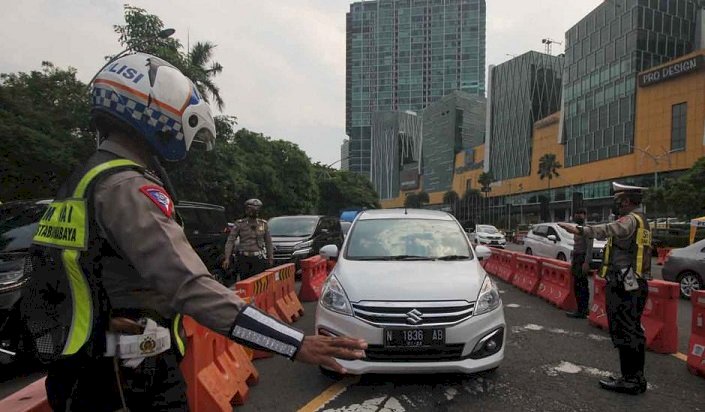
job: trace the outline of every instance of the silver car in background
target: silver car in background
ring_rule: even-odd
[[[662,269],[662,274],[663,280],[680,283],[681,298],[689,298],[693,290],[697,290],[705,288],[705,240],[701,240],[686,247],[671,250]]]
[[[506,328],[503,309],[498,289],[479,263],[479,256],[487,257],[491,253],[487,247],[479,246],[476,254],[460,224],[448,212],[408,209],[389,209],[363,211],[354,222],[340,252],[334,244],[321,248],[321,255],[338,261],[325,284],[317,309],[315,323],[317,333],[330,336],[352,336],[365,339],[369,343],[365,359],[356,361],[338,361],[352,374],[377,373],[425,373],[448,372],[472,373],[497,368],[504,358]]]

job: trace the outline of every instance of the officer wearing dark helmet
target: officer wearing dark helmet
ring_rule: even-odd
[[[647,279],[650,279],[651,245],[651,235],[648,224],[640,208],[644,188],[613,183],[615,206],[615,214],[619,216],[618,220],[607,224],[591,226],[578,226],[562,223],[558,224],[572,234],[585,235],[598,239],[608,239],[600,275],[607,280],[606,293],[607,314],[610,334],[614,345],[618,348],[622,377],[601,380],[600,384],[602,388],[612,391],[639,395],[647,390],[647,382],[644,375],[645,353],[645,338],[641,323],[641,318],[648,296]]]
[[[260,273],[273,266],[273,251],[272,240],[266,220],[258,218],[259,212],[263,204],[259,199],[250,199],[245,202],[245,218],[237,220],[231,229],[226,244],[222,268],[227,271],[230,265],[230,257],[236,249],[235,264],[235,270],[242,280]],[[239,244],[235,243],[239,238]]]
[[[304,336],[302,332],[280,322],[248,304],[214,279],[187,240],[174,208],[173,194],[160,162],[184,160],[193,141],[203,143],[208,150],[214,146],[215,126],[209,107],[192,82],[170,64],[154,56],[136,52],[113,61],[98,73],[91,92],[91,117],[98,130],[100,144],[95,154],[79,166],[64,184],[40,220],[25,270],[31,271],[20,307],[36,356],[49,364],[46,386],[48,400],[54,411],[176,411],[187,410],[186,387],[178,364],[183,345],[178,332],[180,315],[188,315],[204,326],[248,347],[273,352],[293,360],[320,365],[343,373],[335,359],[361,359],[364,355],[365,341],[341,337]]]

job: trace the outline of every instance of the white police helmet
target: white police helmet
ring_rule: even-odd
[[[129,126],[142,136],[155,152],[165,160],[175,161],[184,159],[193,141],[205,143],[207,150],[212,150],[215,139],[215,125],[209,105],[200,94],[193,82],[172,65],[157,57],[142,53],[134,53],[120,58],[105,67],[97,75],[92,87],[91,113],[93,117],[107,115]]]

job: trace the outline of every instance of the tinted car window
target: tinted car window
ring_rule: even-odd
[[[472,253],[465,235],[461,228],[453,221],[417,219],[372,219],[358,221],[350,233],[346,254],[346,259],[383,259],[389,257],[408,255],[429,258],[458,255],[471,257]]]
[[[285,216],[283,217],[276,217],[269,220],[268,223],[271,236],[286,237],[298,237],[309,236],[314,233],[320,217],[304,216]]]
[[[34,235],[37,229],[38,222],[48,205],[38,205],[34,203],[26,203],[19,205],[10,205],[0,206],[0,252],[7,253],[28,249],[31,244]]]
[[[548,227],[547,232],[547,236],[552,235],[556,236],[559,240],[560,238],[560,237],[556,231],[553,227]]]
[[[547,226],[537,226],[533,229],[533,233],[539,236],[547,236],[548,228]]]
[[[227,225],[226,219],[222,210],[214,210],[202,208],[182,207],[178,207],[178,213],[183,219],[185,230],[188,232],[192,232],[197,231],[201,234],[214,233],[219,233],[223,232]]]

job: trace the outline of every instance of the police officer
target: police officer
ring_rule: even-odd
[[[245,202],[245,218],[237,220],[231,230],[227,239],[222,267],[227,271],[230,266],[230,259],[234,249],[238,249],[235,259],[236,271],[243,280],[260,273],[273,266],[273,252],[272,241],[268,226],[267,221],[257,217],[263,203],[258,199],[250,199]],[[239,245],[236,246],[236,241],[239,237]]]
[[[593,243],[593,239],[584,234],[574,236],[574,244],[571,265],[571,269],[574,282],[574,290],[577,302],[577,311],[565,313],[569,317],[583,319],[587,317],[589,306],[589,291],[588,282],[589,264],[592,259]],[[583,208],[577,210],[574,216],[574,221],[577,225],[584,226],[587,215],[587,210]]]
[[[100,145],[97,152],[75,172],[63,186],[41,220],[32,251],[33,274],[22,303],[22,311],[38,356],[50,362],[46,384],[48,399],[54,411],[187,410],[185,384],[178,366],[179,339],[169,333],[180,314],[189,315],[201,324],[241,344],[343,372],[335,359],[361,359],[367,343],[358,339],[309,336],[270,317],[246,303],[215,280],[189,244],[175,216],[172,191],[165,188],[166,177],[159,160],[176,161],[184,158],[194,140],[212,148],[216,131],[210,109],[191,81],[169,64],[154,56],[138,53],[122,57],[104,68],[93,83],[91,116],[99,132]]]
[[[616,221],[607,224],[592,226],[573,225],[561,223],[561,227],[574,234],[585,235],[599,239],[608,239],[600,275],[607,279],[606,300],[609,329],[613,344],[618,348],[622,377],[605,379],[600,381],[601,388],[623,393],[640,394],[647,390],[647,382],[644,375],[645,351],[645,338],[641,323],[641,318],[648,295],[647,281],[650,277],[651,247],[651,236],[647,222],[640,208],[644,188],[613,183],[616,215],[620,216]]]

